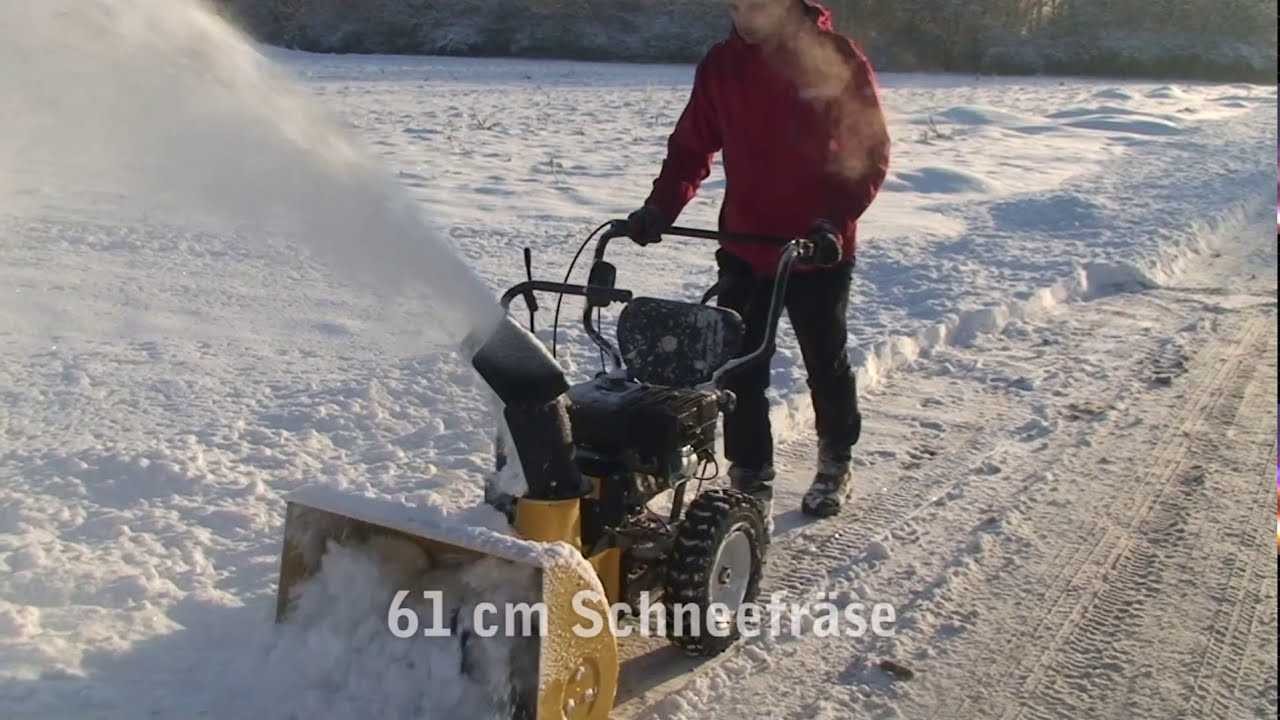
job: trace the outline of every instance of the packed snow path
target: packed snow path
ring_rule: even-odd
[[[805,523],[783,505],[764,594],[778,589],[846,604],[891,602],[897,609],[896,638],[821,637],[808,620],[801,634],[753,639],[734,655],[702,667],[659,648],[633,661],[644,684],[672,662],[691,674],[650,688],[637,686],[621,717],[660,720],[758,718],[899,718],[1270,717],[1276,710],[1276,579],[1271,558],[1269,472],[1276,459],[1276,261],[1263,224],[1175,284],[1142,293],[1109,295],[1023,323],[966,348],[938,352],[871,394],[877,424],[862,452],[852,512],[835,522]],[[785,503],[803,491],[802,476],[791,474]],[[910,680],[881,668],[886,660],[911,671]]]
[[[804,525],[794,513],[810,453],[800,359],[785,325],[774,370],[777,430],[795,467],[780,491],[770,587],[838,592],[900,607],[899,638],[890,642],[764,641],[667,685],[654,654],[625,711],[648,719],[987,715],[992,707],[1030,716],[1163,715],[1190,705],[1204,717],[1275,714],[1275,626],[1269,529],[1275,284],[1275,248],[1248,219],[1269,212],[1276,97],[1272,87],[885,76],[895,144],[893,176],[866,222],[851,320],[868,417],[852,511],[837,521]],[[125,221],[114,215],[117,187],[69,189],[17,175],[0,179],[0,340],[0,717],[114,718],[347,716],[414,717],[446,677],[423,678],[393,638],[348,631],[274,644],[269,629],[285,490],[314,481],[450,508],[474,508],[490,461],[491,415],[475,376],[448,351],[424,342],[426,309],[384,307],[284,238],[188,227],[173,216]],[[275,52],[368,145],[449,233],[449,241],[495,292],[523,279],[520,248],[533,247],[535,275],[559,279],[579,241],[601,221],[626,214],[644,196],[692,74],[690,69],[470,60],[326,58]],[[620,243],[612,253],[622,284],[652,295],[694,297],[713,282],[709,247],[673,241],[644,251]],[[593,371],[597,358],[566,302],[558,349],[574,378]],[[724,186],[718,169],[681,224],[710,227]],[[1215,246],[1246,265],[1223,275],[1199,266]],[[915,680],[894,684],[874,667],[880,657],[915,668]],[[51,156],[41,178],[73,177]],[[498,523],[493,512],[463,510],[479,523]]]

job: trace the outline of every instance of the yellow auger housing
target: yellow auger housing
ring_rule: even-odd
[[[490,530],[437,522],[417,508],[370,497],[347,495],[323,488],[306,488],[288,495],[276,620],[281,623],[288,618],[295,589],[320,569],[321,559],[329,543],[365,545],[376,539],[404,540],[423,552],[431,569],[457,567],[486,557],[514,564],[513,573],[529,569],[535,572],[541,597],[525,600],[543,603],[544,612],[538,637],[530,638],[537,661],[524,667],[537,677],[512,678],[511,685],[517,691],[512,699],[512,717],[536,720],[607,720],[617,693],[619,666],[618,648],[611,630],[605,593],[592,565],[584,561],[572,536],[552,537],[570,515],[575,501],[523,504],[517,530],[540,538],[534,543]]]

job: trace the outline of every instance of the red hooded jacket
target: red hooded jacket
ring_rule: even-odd
[[[669,139],[666,157],[646,203],[660,210],[673,223],[709,175],[716,152],[722,153],[727,190],[719,222],[721,231],[801,237],[819,220],[830,221],[842,235],[844,259],[853,259],[856,248],[856,222],[873,201],[886,177],[889,159],[889,139],[874,72],[862,51],[849,39],[835,32],[830,11],[811,0],[803,0],[814,23],[788,51],[769,53],[746,42],[734,29],[728,38],[712,47],[697,66],[690,98]],[[761,277],[775,274],[779,250],[766,245],[723,242],[724,249],[748,262]]]

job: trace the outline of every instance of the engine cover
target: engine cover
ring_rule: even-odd
[[[719,407],[716,392],[648,385],[618,378],[600,377],[571,387],[567,393],[570,403],[570,417],[575,444],[599,454],[616,456],[634,453],[641,464],[662,466],[683,447],[692,447],[695,451],[710,450],[714,446]]]

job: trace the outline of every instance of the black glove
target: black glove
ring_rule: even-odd
[[[833,224],[825,220],[817,220],[804,238],[810,243],[809,250],[810,254],[805,263],[807,264],[822,266],[834,266],[842,260],[842,240],[840,234]]]
[[[627,237],[637,244],[643,246],[660,242],[662,232],[670,225],[661,211],[650,205],[646,205],[628,215],[627,222]]]

